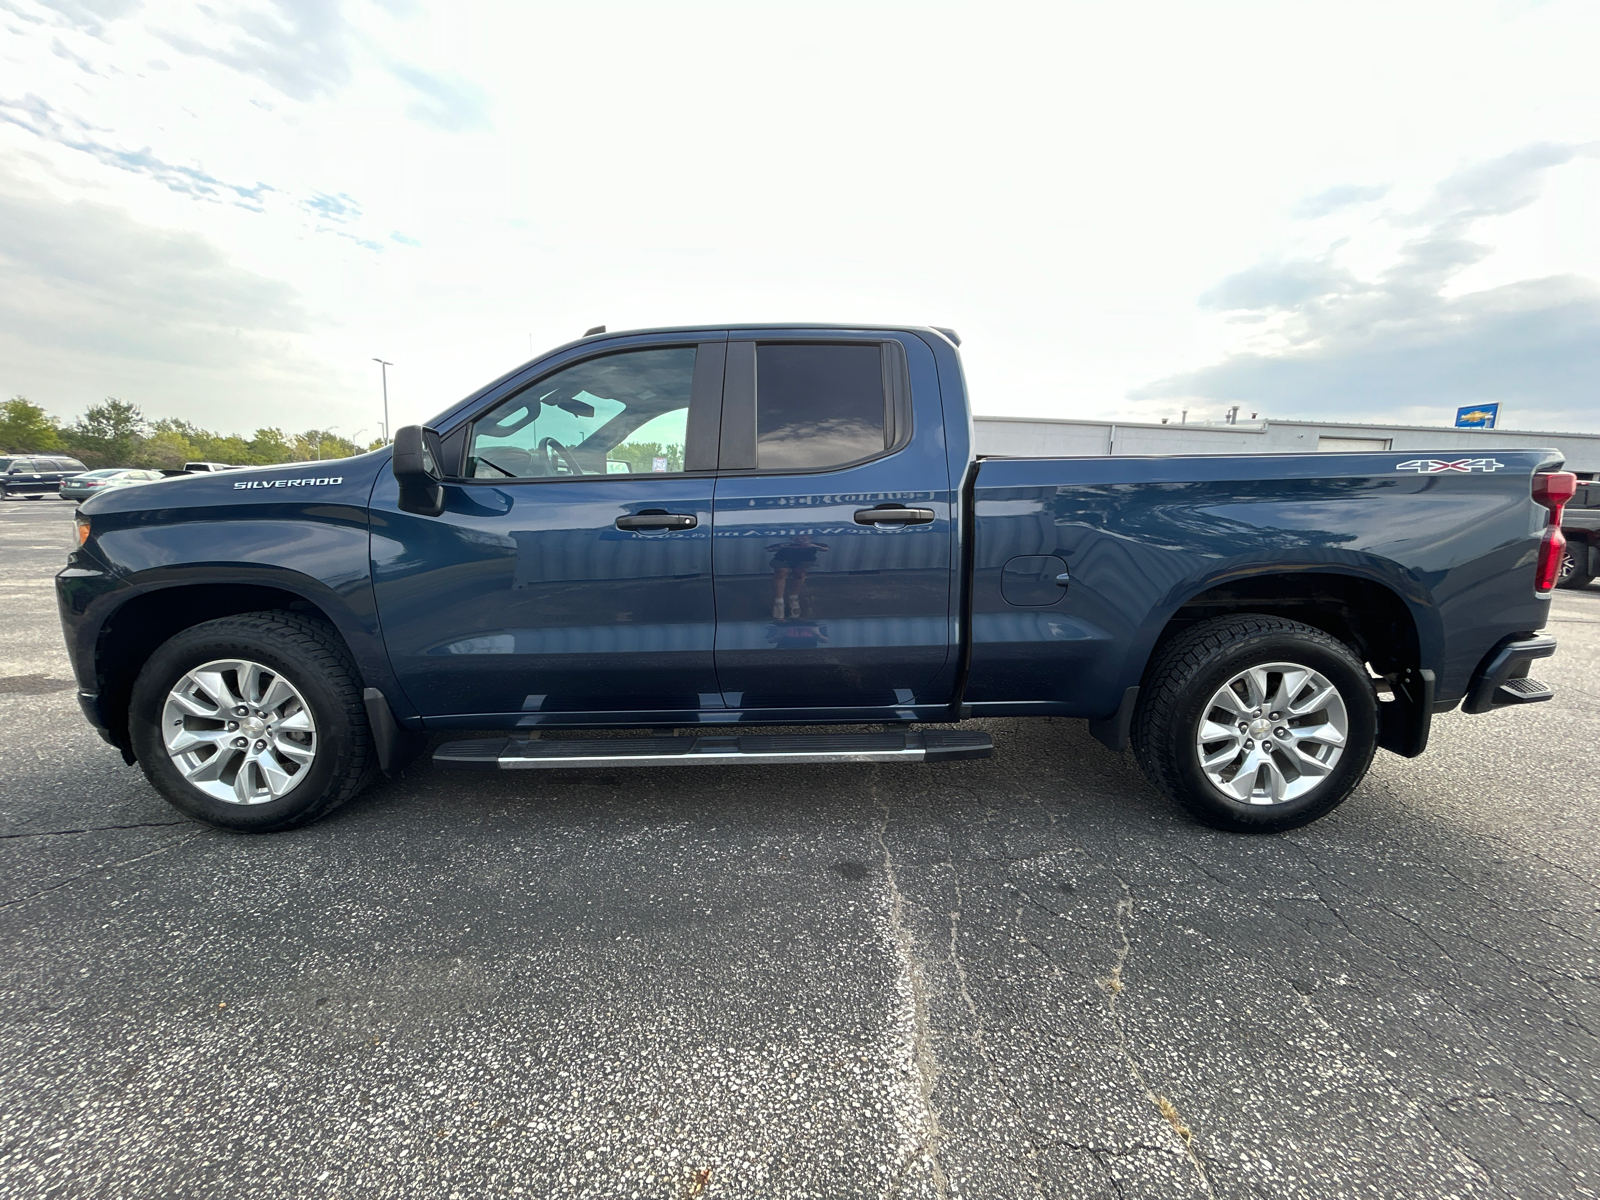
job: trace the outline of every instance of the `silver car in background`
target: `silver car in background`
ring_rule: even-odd
[[[97,492],[110,488],[127,486],[157,481],[165,477],[161,471],[129,468],[111,468],[86,472],[68,477],[61,482],[58,495],[63,499],[71,499],[80,503]]]

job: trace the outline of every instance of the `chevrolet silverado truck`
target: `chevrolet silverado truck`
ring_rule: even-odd
[[[1541,633],[1564,553],[1558,524],[1575,482],[1556,451],[1024,458],[977,457],[956,336],[909,327],[744,326],[595,333],[528,362],[378,451],[348,459],[175,478],[91,497],[78,514],[78,544],[57,580],[60,609],[87,719],[185,815],[233,831],[272,831],[310,822],[435,741],[435,766],[471,771],[805,763],[924,763],[989,756],[992,739],[971,718],[1078,717],[1112,751],[1131,747],[1154,786],[1201,821],[1232,831],[1283,831],[1328,813],[1362,780],[1377,748],[1408,757],[1424,752],[1433,715],[1459,707],[1472,714],[1550,697],[1528,668],[1556,646]]]

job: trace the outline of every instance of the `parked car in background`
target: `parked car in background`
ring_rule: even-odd
[[[1561,527],[1566,543],[1566,551],[1560,575],[1560,587],[1572,589],[1586,588],[1600,573],[1600,480],[1579,483],[1575,494],[1565,507]]]
[[[206,473],[241,469],[232,465],[218,462],[196,461],[184,463],[183,473]]]
[[[16,496],[31,499],[57,493],[63,479],[86,470],[85,464],[75,459],[57,455],[26,454],[0,456],[0,501]]]
[[[58,494],[60,498],[80,502],[102,490],[157,481],[165,477],[161,471],[129,468],[108,468],[83,473],[66,478],[61,482]]]

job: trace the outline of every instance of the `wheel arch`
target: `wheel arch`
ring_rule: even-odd
[[[1139,674],[1147,673],[1167,641],[1201,620],[1244,612],[1270,614],[1300,621],[1347,643],[1382,676],[1423,666],[1432,630],[1418,623],[1416,608],[1388,584],[1364,575],[1328,570],[1299,570],[1287,572],[1270,569],[1208,583],[1177,603],[1151,641]]]
[[[1396,588],[1367,574],[1331,569],[1267,569],[1210,581],[1172,605],[1165,621],[1148,637],[1146,653],[1115,717],[1098,723],[1097,735],[1109,745],[1126,744],[1126,734],[1138,696],[1152,685],[1149,675],[1167,642],[1203,620],[1242,613],[1259,613],[1300,621],[1345,643],[1386,682],[1380,693],[1380,746],[1405,757],[1414,757],[1426,750],[1434,704],[1434,672],[1429,666],[1440,643],[1436,612],[1404,597]]]
[[[128,720],[133,684],[144,662],[165,641],[185,629],[213,619],[258,611],[294,612],[322,620],[331,627],[354,661],[365,685],[381,688],[395,708],[402,702],[380,652],[374,655],[375,619],[370,622],[329,589],[274,573],[269,577],[240,580],[237,570],[224,577],[199,576],[153,582],[130,581],[137,585],[127,600],[107,616],[96,636],[94,656],[101,712],[113,743],[127,754],[131,748]]]

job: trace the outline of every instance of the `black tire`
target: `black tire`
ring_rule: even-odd
[[[1577,590],[1585,588],[1594,581],[1595,575],[1586,568],[1592,564],[1591,548],[1585,543],[1580,541],[1569,541],[1557,585],[1562,588]],[[1585,569],[1579,569],[1577,564],[1582,561]]]
[[[1240,614],[1207,620],[1184,631],[1162,648],[1142,687],[1132,732],[1136,757],[1154,785],[1199,822],[1232,832],[1265,833],[1292,829],[1320,818],[1341,803],[1367,772],[1377,743],[1377,699],[1371,678],[1359,657],[1343,642],[1306,624],[1270,615]],[[1288,661],[1314,669],[1335,686],[1345,706],[1348,722],[1346,743],[1330,773],[1303,795],[1270,805],[1246,803],[1226,794],[1207,777],[1196,750],[1196,738],[1213,696],[1235,675],[1251,666]]]
[[[27,500],[37,500],[43,498],[43,494],[34,494],[22,497]]]
[[[375,758],[358,673],[346,647],[331,627],[321,620],[280,612],[260,612],[212,620],[182,631],[158,648],[141,671],[134,686],[130,710],[130,730],[135,754],[149,782],[183,814],[218,828],[238,832],[273,832],[309,824],[360,792],[375,774]],[[190,783],[169,755],[162,738],[161,717],[169,692],[195,667],[222,658],[248,659],[282,675],[302,695],[316,725],[317,751],[305,777],[278,799],[250,805],[218,800]]]

